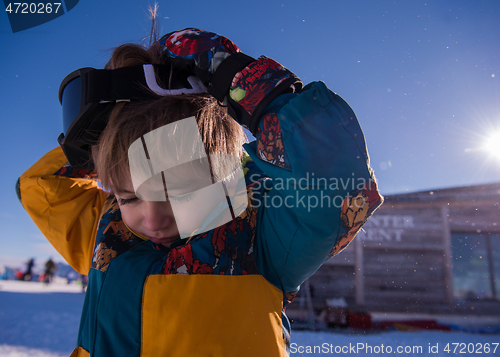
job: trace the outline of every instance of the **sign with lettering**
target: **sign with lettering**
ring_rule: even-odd
[[[358,236],[365,241],[380,241],[399,242],[402,240],[402,236],[405,230],[415,228],[414,219],[412,215],[373,215],[363,227],[364,231]]]

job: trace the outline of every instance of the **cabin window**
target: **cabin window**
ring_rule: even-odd
[[[454,297],[458,300],[500,299],[500,234],[478,233],[452,233],[453,275],[453,283]]]

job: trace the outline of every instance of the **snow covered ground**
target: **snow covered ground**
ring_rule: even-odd
[[[0,281],[0,356],[19,357],[45,357],[68,356],[74,348],[84,296],[81,287],[75,284],[71,285],[57,282],[48,286],[42,283],[15,281]]]
[[[69,356],[75,345],[81,308],[84,297],[78,284],[67,285],[60,281],[48,286],[41,283],[29,282],[5,281],[0,280],[0,357],[52,357]],[[393,354],[406,357],[417,356],[500,356],[500,335],[488,334],[468,334],[456,332],[400,332],[366,333],[355,331],[323,332],[292,331],[291,356],[366,356],[378,356],[388,354]]]

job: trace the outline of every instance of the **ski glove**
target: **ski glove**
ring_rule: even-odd
[[[226,38],[217,34],[194,28],[187,28],[182,30],[171,32],[161,37],[153,46],[158,46],[157,50],[159,50],[166,59],[176,67],[180,69],[189,70],[193,73],[208,87],[213,75],[221,62],[232,54],[241,53],[239,48],[233,42]],[[254,60],[249,57],[249,61]]]
[[[262,56],[257,60],[240,52],[239,48],[229,39],[214,33],[192,28],[188,28],[164,35],[157,43],[162,54],[178,68],[188,70],[195,74],[207,87],[208,92],[220,102],[225,101],[230,115],[241,124],[246,126],[256,136],[261,114],[270,103],[281,94],[301,90],[303,84],[294,74],[272,59]]]

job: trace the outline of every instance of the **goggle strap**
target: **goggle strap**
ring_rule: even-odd
[[[194,76],[187,72],[183,72],[179,71],[171,74],[171,66],[163,65],[139,65],[137,66],[125,67],[112,70],[100,69],[90,71],[84,75],[82,79],[87,81],[86,103],[98,102],[108,102],[124,100],[129,100],[152,99],[165,95],[176,95],[186,93],[199,93],[206,92],[206,88],[202,84],[197,82]],[[166,85],[168,85],[171,89],[162,88],[157,82],[156,78]]]

